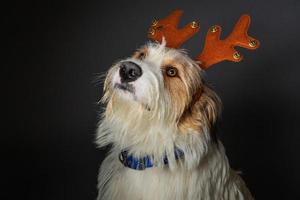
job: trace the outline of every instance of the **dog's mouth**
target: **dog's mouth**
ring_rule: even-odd
[[[126,91],[134,94],[135,91],[133,86],[127,83],[116,83],[114,87],[124,91]]]
[[[138,101],[136,96],[135,94],[135,90],[134,86],[130,85],[132,84],[124,83],[116,83],[114,86],[114,88],[120,89],[120,90],[131,93],[133,96],[134,100]],[[149,105],[144,103],[142,103],[140,102],[145,109],[149,111],[151,110]]]

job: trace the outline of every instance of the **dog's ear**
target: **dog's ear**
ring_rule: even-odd
[[[220,99],[217,95],[213,90],[206,86],[204,86],[203,89],[202,93],[198,101],[199,107],[198,109],[200,109],[200,113],[198,114],[204,115],[201,117],[205,118],[205,119],[211,129],[217,121],[220,115],[221,109],[221,103]]]
[[[209,130],[213,135],[215,131],[215,126],[217,122],[220,115],[221,109],[221,102],[219,98],[216,93],[207,86],[203,85],[201,89],[194,95],[193,99],[181,117],[179,121],[178,126],[179,130],[184,133],[188,132],[192,129],[197,132],[201,132]]]

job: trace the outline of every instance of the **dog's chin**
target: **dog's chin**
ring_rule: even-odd
[[[131,103],[132,101],[140,105],[147,110],[150,111],[150,107],[145,103],[138,98],[136,94],[136,90],[134,86],[130,84],[126,83],[117,83],[114,85],[114,89],[116,90],[118,97],[126,101],[122,103]]]
[[[119,97],[126,100],[136,100],[135,89],[133,86],[127,83],[116,83],[114,86],[114,88],[116,91]]]
[[[134,97],[135,93],[135,88],[131,85],[127,83],[116,83],[114,87],[116,87],[114,88],[120,91],[118,92],[128,93],[133,95]]]

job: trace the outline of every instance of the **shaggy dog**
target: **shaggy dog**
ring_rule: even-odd
[[[220,112],[221,103],[217,95],[203,82],[201,65],[188,57],[184,51],[166,47],[165,42],[160,43],[149,43],[138,50],[133,56],[116,63],[108,72],[104,84],[104,94],[102,101],[106,106],[97,133],[97,143],[101,148],[110,144],[111,150],[101,165],[98,181],[98,200],[189,200],[252,199],[251,195],[240,176],[230,168],[222,143],[215,137],[214,128]],[[133,165],[127,162],[128,157],[144,161]]]

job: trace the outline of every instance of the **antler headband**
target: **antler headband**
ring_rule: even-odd
[[[203,69],[207,69],[213,65],[222,61],[227,60],[235,62],[242,61],[243,57],[240,53],[236,51],[234,47],[237,46],[252,50],[254,50],[258,48],[260,44],[259,41],[249,36],[247,32],[250,24],[250,15],[242,15],[237,22],[229,36],[223,40],[220,39],[221,31],[221,27],[217,25],[212,26],[208,31],[206,36],[205,43],[204,47],[202,52],[194,59],[201,62],[201,66]],[[162,19],[153,21],[151,26],[149,30],[148,37],[153,40],[160,42],[162,42],[162,38],[164,37],[166,41],[166,46],[172,48],[178,48],[186,41],[199,31],[200,28],[198,23],[194,21],[188,24],[181,29],[178,28],[178,24],[183,12],[182,10],[175,10],[168,16]]]

